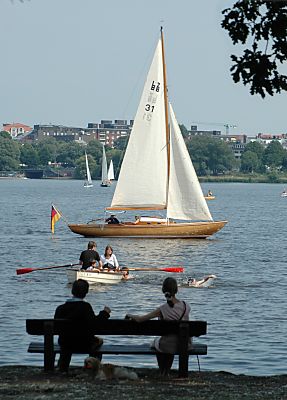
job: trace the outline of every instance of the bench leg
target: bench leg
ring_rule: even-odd
[[[186,378],[188,377],[188,364],[189,356],[188,354],[186,355],[179,355],[179,377]]]
[[[180,325],[179,340],[179,377],[186,378],[188,377],[188,364],[189,356],[188,352],[189,334],[189,329],[187,324],[183,321]]]
[[[44,337],[44,371],[46,372],[50,372],[54,371],[55,357],[54,347],[53,334],[53,325],[51,322],[47,322],[44,327],[45,332]]]

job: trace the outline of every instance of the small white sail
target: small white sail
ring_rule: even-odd
[[[161,38],[158,43],[144,87],[139,106],[136,115],[118,180],[117,185],[112,201],[111,207],[142,209],[146,208],[155,209],[166,209],[167,171],[167,158],[164,101],[163,67]]]
[[[84,185],[86,187],[92,187],[93,185],[90,172],[88,161],[88,158],[86,152],[85,152],[86,168],[86,177],[87,179]]]
[[[187,149],[178,124],[171,105],[169,103],[170,125],[170,172],[168,196],[167,217],[169,218],[185,220],[206,220],[211,221],[213,220],[209,210],[199,182]]]
[[[109,181],[114,180],[114,169],[113,162],[111,159],[108,171],[108,179],[111,180]]]
[[[104,144],[103,146],[102,164],[102,185],[108,186],[109,185],[108,174],[107,166],[107,162],[105,150]]]

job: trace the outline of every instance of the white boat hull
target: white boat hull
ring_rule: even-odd
[[[106,284],[115,284],[121,282],[123,279],[123,275],[122,273],[114,272],[101,272],[87,271],[83,271],[76,269],[70,268],[66,270],[68,281],[68,283],[72,283],[76,280],[79,279],[83,279],[90,283],[91,284],[99,284],[97,283]]]

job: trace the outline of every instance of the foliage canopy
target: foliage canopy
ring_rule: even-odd
[[[233,62],[231,69],[233,79],[236,83],[242,81],[244,85],[249,85],[251,95],[258,94],[263,98],[268,94],[272,96],[275,92],[279,93],[287,90],[287,78],[285,74],[280,73],[280,66],[287,61],[287,1],[247,0],[239,0],[232,7],[222,11],[224,18],[222,22],[222,27],[227,30],[234,44],[241,44],[245,46],[245,49],[240,57],[233,54],[231,58]]]

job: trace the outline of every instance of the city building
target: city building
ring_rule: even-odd
[[[88,129],[96,129],[98,136],[98,140],[107,146],[114,147],[114,142],[118,139],[122,137],[127,137],[130,133],[131,129],[133,125],[133,120],[130,120],[129,125],[126,120],[114,120],[114,122],[111,120],[101,120],[101,123],[97,124],[93,123],[88,123]]]
[[[287,134],[267,134],[259,133],[256,137],[256,141],[263,145],[266,148],[273,140],[277,141],[281,144],[283,148],[287,149]]]
[[[26,134],[32,131],[33,128],[24,124],[20,123],[4,123],[2,127],[2,131],[4,131],[8,132],[11,136],[12,138],[16,138],[18,136]]]
[[[243,152],[247,143],[247,135],[243,134],[237,135],[239,134],[222,134],[221,131],[215,130],[198,130],[196,125],[192,125],[190,130],[188,133],[188,140],[192,139],[192,137],[197,136],[206,136],[211,137],[217,140],[221,140],[227,143],[228,145],[231,149],[236,159],[240,159]]]
[[[101,120],[101,123],[88,123],[87,128],[74,127],[70,127],[59,125],[54,125],[50,124],[44,125],[34,125],[34,128],[29,131],[18,136],[18,139],[24,142],[31,142],[46,138],[52,137],[59,141],[71,142],[74,141],[79,143],[85,145],[92,140],[98,140],[105,145],[112,147],[114,147],[114,142],[119,138],[128,136],[130,132],[133,123],[132,119],[128,125],[127,120],[115,120],[114,122],[110,120]]]

